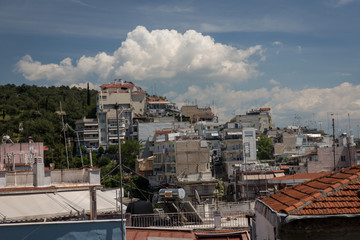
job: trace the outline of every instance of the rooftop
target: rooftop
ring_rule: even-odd
[[[164,229],[135,228],[127,227],[126,230],[126,240],[135,239],[182,239],[187,240],[206,239],[229,240],[227,239],[240,240],[249,240],[251,235],[246,231],[198,231],[179,229],[174,230]]]
[[[273,178],[272,180],[287,180],[300,179],[304,179],[309,180],[323,176],[329,174],[329,172],[322,172],[318,173],[298,173],[293,175],[289,175],[278,177]]]
[[[351,167],[342,169],[338,171],[329,173],[320,177],[295,185],[260,201],[264,203],[277,212],[293,215],[327,215],[350,214],[360,214],[360,194],[358,194],[360,185],[360,165],[356,165]]]

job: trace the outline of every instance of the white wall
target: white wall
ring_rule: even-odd
[[[263,215],[256,211],[255,213],[256,221],[256,239],[259,240],[273,240],[277,239],[275,238],[274,227]]]

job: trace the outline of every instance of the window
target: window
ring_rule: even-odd
[[[245,137],[253,137],[253,132],[251,131],[245,131]]]
[[[341,161],[346,161],[346,157],[345,156],[341,156]]]
[[[250,157],[250,144],[248,143],[244,143],[244,147],[245,157]]]

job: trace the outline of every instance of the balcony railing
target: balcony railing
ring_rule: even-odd
[[[109,124],[108,127],[109,128],[113,129],[117,128],[117,124]],[[123,123],[119,123],[119,128],[125,128],[125,124]]]
[[[171,213],[167,213],[159,212],[161,213],[149,214],[126,214],[126,226],[145,227],[151,227],[174,228],[203,229],[209,229],[220,228],[224,229],[241,228],[248,228],[248,221],[246,217],[246,213],[242,212],[191,212]]]

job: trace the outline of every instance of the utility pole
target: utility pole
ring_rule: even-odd
[[[123,209],[122,198],[123,194],[122,187],[122,168],[121,149],[121,144],[120,135],[119,118],[119,114],[121,114],[123,110],[120,111],[120,113],[119,112],[119,108],[120,108],[119,104],[116,103],[115,106],[116,111],[117,127],[118,145],[118,154],[119,162],[120,180],[120,191],[119,195],[120,199],[120,212],[122,221],[121,224],[121,239],[124,240],[124,233],[123,220],[124,222],[123,213]]]
[[[68,170],[69,168],[69,162],[68,151],[66,139],[66,135],[64,121],[63,117],[64,113],[63,114],[61,102],[60,100],[60,113],[62,120],[63,132],[65,144],[66,155],[67,165]]]
[[[335,135],[335,129],[334,118],[333,114],[331,114],[332,118],[332,122],[333,136],[333,155],[334,167],[334,171],[336,171],[336,150]]]

